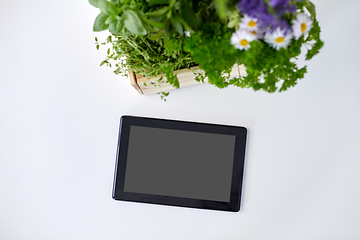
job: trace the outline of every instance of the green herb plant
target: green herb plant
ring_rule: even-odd
[[[197,1],[181,0],[89,0],[90,4],[100,9],[100,14],[96,17],[93,31],[110,30],[110,36],[102,44],[95,38],[97,50],[102,45],[108,45],[107,57],[100,65],[115,66],[115,73],[126,75],[128,69],[147,77],[155,77],[161,74],[165,74],[167,82],[178,88],[180,85],[175,71],[184,68],[198,67],[204,71],[196,73],[196,80],[204,82],[205,78],[212,84],[220,88],[224,88],[230,85],[257,90],[261,89],[267,92],[284,91],[296,84],[298,80],[303,78],[306,71],[306,66],[299,68],[296,62],[301,52],[301,46],[311,46],[306,54],[306,60],[310,60],[322,48],[323,43],[320,39],[320,28],[316,18],[315,7],[309,0],[293,1],[299,12],[310,12],[313,26],[308,34],[301,36],[298,40],[292,39],[290,46],[276,50],[264,41],[252,41],[248,50],[239,50],[229,43],[233,33],[237,30],[242,14],[236,6],[238,1],[202,0]],[[230,78],[230,73],[234,64],[245,64],[247,75],[236,78]],[[289,23],[294,19],[294,15],[289,14],[284,16]],[[160,97],[165,100],[168,93],[161,92]],[[160,79],[155,85],[159,86],[165,79]],[[273,11],[269,5],[269,12]]]

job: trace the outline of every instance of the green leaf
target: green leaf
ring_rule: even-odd
[[[222,0],[215,0],[215,1],[217,8],[218,13],[220,17],[220,18],[225,19],[226,15],[226,1]]]
[[[311,49],[307,52],[306,56],[306,60],[309,60],[314,56],[319,53],[320,49],[322,48],[324,44],[321,40],[320,38],[320,34],[321,30],[319,24],[316,19],[314,19],[313,24],[313,26],[310,31],[308,39],[310,40],[311,39],[315,40],[315,43]]]
[[[304,5],[309,12],[313,18],[316,18],[316,14],[315,5],[311,2],[308,0],[304,0]]]
[[[91,5],[97,8],[100,8],[99,1],[101,0],[88,0]]]
[[[177,17],[173,18],[171,18],[171,22],[177,32],[181,35],[183,35],[183,28],[179,21],[175,18]]]
[[[99,1],[99,5],[101,12],[102,12],[108,15],[113,15],[115,16],[119,14],[119,12],[116,6],[110,2],[106,0],[97,0]]]
[[[161,4],[166,5],[164,4],[169,4],[169,0],[147,0],[147,2],[151,5],[157,5]]]
[[[170,7],[168,6],[161,8],[152,12],[150,12],[146,13],[147,16],[154,17],[161,17],[165,15],[170,9]]]
[[[110,16],[106,19],[105,24],[109,25],[111,22],[115,20],[116,22],[116,18],[114,16]]]
[[[163,36],[163,40],[166,48],[171,49],[175,49],[175,47],[171,41],[165,36]]]
[[[161,35],[162,34],[159,33],[155,34],[149,34],[148,36],[150,40],[154,41],[160,39]]]
[[[169,0],[169,5],[172,7],[174,7],[177,1],[178,0]]]
[[[108,15],[104,13],[100,13],[96,18],[94,23],[93,30],[94,31],[102,31],[108,29],[109,26],[105,23],[107,18],[109,17]]]
[[[152,21],[148,19],[145,19],[144,21],[156,28],[160,29],[164,28],[166,24],[162,22],[158,22]]]
[[[317,54],[318,54],[321,48],[323,47],[324,43],[320,40],[318,40],[311,49],[307,52],[306,56],[306,60],[309,60]]]
[[[158,22],[150,20],[139,10],[137,9],[135,9],[135,11],[138,16],[142,21],[147,23],[151,25],[156,28],[161,29],[165,27],[166,23],[162,22]]]
[[[196,28],[198,27],[200,22],[191,6],[190,7],[189,3],[183,0],[181,2],[181,17],[190,27],[195,29]]]
[[[101,62],[100,65],[101,66],[105,64],[106,64],[110,63],[106,60],[105,60]]]
[[[109,31],[114,35],[118,35],[122,29],[123,28],[123,24],[121,20],[116,19],[110,23],[109,26]]]
[[[125,10],[122,16],[124,20],[124,24],[125,28],[129,30],[131,32],[138,35],[145,35],[147,32],[142,23],[140,19],[136,13],[132,10]]]
[[[176,19],[182,24],[185,29],[186,30],[190,32],[190,33],[194,32],[192,28],[180,17]]]

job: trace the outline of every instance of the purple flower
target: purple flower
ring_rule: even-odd
[[[266,29],[270,28],[270,32],[274,30],[278,27],[287,31],[292,30],[286,20],[281,17],[287,12],[294,13],[296,10],[296,5],[290,4],[290,0],[270,0],[271,7],[275,10],[276,14],[272,14],[269,12],[267,3],[263,0],[240,0],[237,5],[241,12],[250,16],[258,20],[259,27],[265,30]]]
[[[255,17],[260,14],[265,14],[268,12],[268,8],[267,3],[261,0],[240,0],[238,3],[238,7],[243,13],[248,15],[252,17]]]
[[[292,5],[289,4],[289,0],[270,0],[270,4],[274,9],[278,15],[282,16],[283,15],[287,12],[294,13],[296,10],[296,6],[292,4]]]

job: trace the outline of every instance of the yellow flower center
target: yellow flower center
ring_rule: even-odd
[[[251,20],[248,24],[249,27],[255,27],[256,26],[256,22]]]
[[[304,23],[302,23],[301,26],[301,31],[304,32],[305,32],[306,28],[307,30],[307,25]]]
[[[256,31],[250,31],[251,34],[256,35]]]
[[[247,46],[249,42],[245,39],[243,39],[240,41],[240,45],[243,46]]]
[[[275,42],[277,43],[281,43],[286,39],[284,37],[279,37],[275,39]]]

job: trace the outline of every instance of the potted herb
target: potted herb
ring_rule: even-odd
[[[162,98],[168,95],[161,86],[167,83],[176,88],[180,87],[179,75],[191,72],[194,81],[201,82],[207,81],[219,88],[224,88],[230,85],[257,90],[261,89],[268,92],[284,91],[296,84],[298,80],[303,78],[306,71],[306,66],[300,68],[296,62],[301,52],[302,45],[306,47],[306,61],[315,56],[324,44],[320,39],[320,29],[316,16],[314,4],[308,0],[223,0],[201,0],[197,1],[179,0],[89,0],[90,4],[100,9],[100,13],[96,18],[94,25],[94,31],[110,30],[110,36],[100,44],[96,37],[96,46],[110,44],[106,59],[99,65],[115,66],[115,74],[127,74],[129,70],[132,80],[141,78],[152,79],[151,83],[158,87]],[[246,66],[246,72],[238,66]]]

